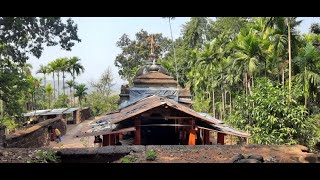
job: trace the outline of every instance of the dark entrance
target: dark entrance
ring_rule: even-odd
[[[173,145],[178,144],[178,135],[179,135],[176,131],[174,126],[169,126],[167,125],[173,123],[166,120],[161,119],[157,119],[157,120],[154,119],[146,123],[141,126],[141,144],[144,145]]]

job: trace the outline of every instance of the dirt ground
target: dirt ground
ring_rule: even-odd
[[[146,150],[135,152],[134,151],[118,160],[114,163],[123,163],[123,158],[129,158],[131,163],[231,163],[236,155],[240,153],[245,156],[254,155],[261,155],[263,158],[265,163],[319,163],[319,154],[304,152],[307,148],[298,145],[294,146],[273,146],[251,145],[241,146],[216,145],[212,146],[192,146],[194,147],[186,146],[149,146],[145,148]],[[39,149],[15,148],[2,148],[0,151],[0,163],[23,163],[34,162],[38,159],[41,159],[38,154]],[[154,161],[146,161],[146,151],[149,151],[152,150],[156,152],[157,156]],[[48,149],[42,149],[42,151],[51,151]],[[58,150],[56,149],[50,149],[52,150]]]
[[[202,146],[191,148],[172,148],[168,147],[166,148],[148,147],[153,150],[158,154],[156,160],[152,161],[146,161],[146,155],[139,153],[131,153],[126,156],[133,157],[133,162],[147,163],[145,162],[152,163],[232,163],[234,157],[240,153],[241,154],[248,157],[250,155],[261,155],[263,158],[265,163],[316,163],[320,162],[320,158],[319,154],[310,153],[306,152],[307,148],[303,146],[298,145],[292,146],[273,146],[251,145],[240,146],[228,145],[220,145],[216,146]],[[121,160],[115,161],[120,164],[123,161]]]

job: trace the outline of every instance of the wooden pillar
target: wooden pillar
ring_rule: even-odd
[[[103,146],[109,146],[110,144],[110,135],[103,135]]]
[[[249,144],[249,138],[247,136],[246,140],[246,144]]]
[[[136,129],[135,134],[134,144],[137,145],[141,145],[141,130],[140,123],[141,125],[141,120],[137,119],[136,120],[135,118],[134,123]]]
[[[224,138],[225,134],[218,132],[217,135],[217,143],[223,145],[224,145]]]
[[[115,141],[116,139],[115,134],[110,134],[110,145],[115,145]]]
[[[205,134],[204,138],[205,142],[205,145],[209,145],[210,143],[210,135],[209,130],[204,130],[204,134]]]

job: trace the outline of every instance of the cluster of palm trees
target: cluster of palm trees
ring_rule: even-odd
[[[65,58],[59,58],[52,61],[47,64],[49,65],[43,66],[45,65],[40,65],[40,69],[36,72],[43,74],[44,85],[45,89],[45,93],[48,98],[49,107],[51,107],[51,102],[55,99],[61,95],[60,92],[61,88],[60,87],[60,75],[62,75],[62,91],[63,95],[66,95],[66,84],[69,88],[70,105],[72,106],[72,101],[74,107],[75,103],[75,97],[79,95],[79,101],[85,94],[85,89],[83,92],[79,93],[74,93],[74,90],[77,89],[77,85],[75,81],[76,76],[78,76],[82,73],[84,72],[84,67],[81,65],[80,60],[78,57],[73,57],[69,58],[63,57]],[[52,73],[53,86],[52,88],[51,83],[47,85],[46,77],[51,73]],[[71,75],[72,79],[70,80],[65,81],[66,75],[67,72]],[[56,79],[54,78],[57,78],[57,88],[56,85]],[[82,86],[81,84],[81,89],[83,89]]]
[[[222,119],[232,112],[232,98],[242,94],[250,96],[254,86],[255,78],[264,77],[284,85],[288,90],[288,99],[290,102],[292,93],[291,89],[292,83],[304,91],[305,99],[305,108],[311,102],[310,97],[315,97],[320,95],[317,93],[320,82],[320,70],[316,68],[320,66],[320,52],[309,37],[311,35],[299,35],[295,28],[302,22],[294,18],[279,17],[275,18],[251,18],[245,27],[241,28],[240,32],[233,34],[227,31],[220,34],[210,42],[205,44],[200,48],[191,50],[191,59],[188,63],[190,70],[188,73],[189,83],[191,84],[195,97],[200,109],[204,111],[211,112],[215,116]],[[207,102],[207,106],[203,105]],[[211,111],[208,107],[212,107]]]

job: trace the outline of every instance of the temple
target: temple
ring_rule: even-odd
[[[132,87],[126,86],[121,86],[120,101],[120,109],[115,112],[109,113],[99,119],[89,126],[80,136],[103,136],[103,146],[118,145],[118,144],[127,145],[196,145],[225,144],[225,135],[232,137],[248,138],[250,135],[227,126],[224,122],[213,117],[205,113],[197,112],[192,109],[192,101],[189,87],[181,88],[175,79],[169,75],[168,71],[157,62],[157,58],[153,49],[153,36],[151,36],[151,51],[147,63],[138,70],[134,79]]]

